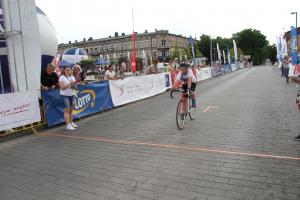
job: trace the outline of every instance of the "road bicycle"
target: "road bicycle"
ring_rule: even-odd
[[[181,95],[177,106],[176,113],[176,120],[177,126],[179,130],[183,130],[185,122],[186,119],[188,115],[191,120],[194,120],[196,115],[196,107],[192,107],[192,99],[190,94],[190,90],[185,91],[183,90],[171,90],[170,95],[171,99],[173,99],[173,92],[181,92]]]

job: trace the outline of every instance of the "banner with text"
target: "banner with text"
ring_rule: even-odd
[[[196,75],[197,81],[201,81],[211,78],[211,67],[207,67],[205,68],[201,68],[200,70],[196,69]]]
[[[231,64],[226,64],[228,65],[222,65],[221,68],[221,73],[222,75],[227,73],[231,72]]]
[[[125,79],[121,80],[109,80],[109,84],[112,100],[114,106],[118,106],[129,103],[149,97],[159,94],[164,92],[172,86],[171,73],[161,73],[159,74],[155,74],[143,76],[133,77],[129,77]]]
[[[236,71],[238,68],[238,62],[233,63],[235,64],[231,64],[231,71]]]
[[[24,92],[13,93],[3,94],[0,95],[0,131],[9,129],[30,124],[41,120],[39,105],[38,99],[38,95],[39,91],[28,91]]]
[[[76,92],[74,106],[73,115],[74,113],[74,119],[85,116],[102,111],[108,109],[112,109],[112,101],[109,92],[108,81],[102,81],[100,82],[89,83],[84,85],[78,85],[78,91]],[[59,93],[59,89],[54,89],[56,90],[43,91],[42,94],[44,102],[44,107],[48,124],[48,126],[51,126],[65,122],[64,121],[64,115],[63,117],[64,109],[64,102]]]

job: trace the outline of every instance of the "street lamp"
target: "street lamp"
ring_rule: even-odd
[[[297,12],[291,12],[291,15],[295,14],[296,16],[296,27],[295,27],[297,31]]]

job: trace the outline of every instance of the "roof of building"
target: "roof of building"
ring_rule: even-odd
[[[62,43],[58,45],[61,46],[68,46],[72,44],[87,44],[93,42],[102,42],[116,40],[127,38],[131,38],[132,36],[132,34],[126,34],[122,33],[122,35],[118,35],[113,37],[114,36],[110,36],[105,38],[94,39],[91,37],[87,40],[86,41],[85,37],[83,41],[76,42],[78,41],[76,39],[74,43]],[[159,34],[166,34],[174,36],[181,37],[186,39],[190,39],[189,38],[184,36],[170,33],[169,32],[168,30],[155,30],[155,32],[150,32],[146,31],[143,33],[139,33],[135,32],[136,36],[140,37],[143,36],[147,36]]]

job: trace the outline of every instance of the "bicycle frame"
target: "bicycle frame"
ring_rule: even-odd
[[[188,89],[186,93],[184,90],[174,90],[181,93],[180,97],[176,111],[176,118],[177,126],[179,130],[183,130],[184,126],[184,122],[187,116],[189,115],[190,119],[193,120],[195,119],[195,112],[196,112],[195,108],[192,108],[191,103],[191,94],[189,90]],[[173,96],[172,94],[174,91],[172,91],[170,92],[170,96],[173,100]]]

